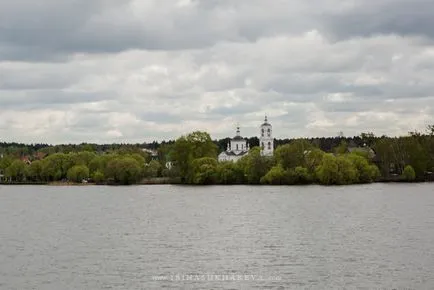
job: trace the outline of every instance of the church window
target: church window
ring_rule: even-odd
[[[268,142],[268,150],[271,150],[271,142]]]
[[[265,147],[264,142],[263,141],[261,146],[263,150]]]
[[[262,137],[264,137],[264,129],[262,127]]]
[[[268,137],[272,136],[271,135],[271,130],[270,129],[266,130],[268,131]]]
[[[239,148],[239,145],[237,143],[236,145],[236,149],[238,152]]]

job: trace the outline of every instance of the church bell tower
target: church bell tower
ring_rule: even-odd
[[[266,117],[265,115],[265,119],[263,124],[261,125],[260,130],[260,139],[261,155],[264,156],[272,156],[274,151],[274,140],[272,132],[272,126],[268,121],[267,115]]]

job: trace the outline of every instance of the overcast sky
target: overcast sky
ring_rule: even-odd
[[[207,130],[215,139],[234,135],[236,123],[240,123],[243,136],[256,136],[266,113],[273,125],[275,137],[335,136],[341,131],[348,136],[370,131],[376,134],[401,135],[413,130],[424,130],[427,124],[434,124],[434,0],[149,0],[0,0],[0,141],[59,143],[98,142],[147,142],[171,139],[194,130]]]

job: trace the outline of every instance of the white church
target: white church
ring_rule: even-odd
[[[231,161],[236,162],[244,156],[248,154],[250,146],[244,138],[240,134],[240,129],[241,128],[237,127],[236,136],[230,140],[230,141],[227,145],[227,150],[219,154],[218,159],[220,162],[227,161]],[[266,156],[272,156],[274,151],[274,139],[272,133],[272,125],[268,121],[267,115],[264,122],[260,127],[260,138],[261,155]]]

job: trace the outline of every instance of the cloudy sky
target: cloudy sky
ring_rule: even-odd
[[[434,1],[429,0],[146,0],[0,0],[0,141],[64,143],[68,142],[147,142],[173,138],[194,130],[206,130],[215,138],[233,136],[237,122],[241,125],[243,135],[255,136],[266,113],[273,125],[276,137],[334,136],[341,131],[348,136],[370,131],[377,134],[400,135],[412,130],[422,130],[434,121]]]

